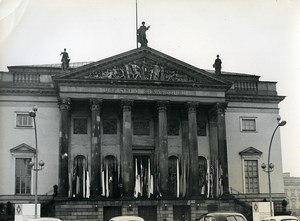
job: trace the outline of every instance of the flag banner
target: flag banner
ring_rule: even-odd
[[[76,168],[73,164],[73,168],[72,181],[72,193],[71,193],[73,198],[77,197],[76,196],[76,181],[77,173]]]
[[[180,172],[179,165],[179,160],[177,157],[176,162],[176,173],[177,171],[176,176],[176,195],[178,199],[180,196],[180,175],[179,170]]]
[[[89,198],[90,188],[90,182],[89,177],[88,164],[87,157],[80,155],[79,155],[74,158],[73,165],[73,170],[72,175],[70,172],[69,175],[69,191],[68,196],[72,198]]]
[[[210,171],[210,194],[209,198],[214,198],[214,184],[215,186],[214,181],[214,162],[213,158],[211,158]]]
[[[134,175],[135,179],[134,190],[134,197],[136,198],[141,197],[146,198],[150,198],[153,196],[154,192],[154,178],[152,170],[151,161],[150,157],[148,156],[137,156],[135,157],[134,158]]]
[[[218,180],[219,184],[218,182],[219,190],[219,197],[223,195],[223,185],[222,181],[223,175],[223,170],[221,164],[219,164],[219,168],[218,172],[219,172],[218,176]]]
[[[83,177],[82,175],[83,179],[82,177],[83,182],[81,183],[83,183],[82,188],[83,198],[87,197],[86,196],[86,172],[84,167],[83,169]]]
[[[87,169],[86,174],[86,198],[89,198],[90,196],[90,183],[89,172]]]
[[[135,160],[135,185],[134,192],[134,196],[136,199],[139,195],[140,191],[140,175],[138,173],[138,168],[137,157]]]
[[[144,169],[142,163],[142,159],[140,159],[140,196],[143,196],[143,192],[144,188],[143,189],[144,185]]]
[[[76,177],[76,195],[79,195],[80,189],[80,182],[78,174]]]
[[[147,180],[147,197],[150,198],[151,194],[151,187],[152,189],[151,184],[152,186],[151,181],[152,183],[151,178],[151,172],[150,157],[148,160],[148,165]]]
[[[201,195],[206,195],[207,187],[207,166],[208,168],[207,161],[207,157],[201,156],[199,158],[199,186]]]
[[[122,197],[123,195],[123,186],[122,171],[122,167],[120,162],[119,165],[119,180],[118,184],[119,190],[119,196]]]
[[[100,171],[101,169],[101,196],[105,196],[106,195],[105,188],[105,175],[103,163],[104,163],[102,160]]]
[[[118,164],[118,160],[116,156],[115,156],[110,155],[105,157],[100,165],[100,171],[101,183],[100,181],[101,196],[106,197],[106,198],[120,196],[122,191],[121,182],[122,182],[121,173],[121,166],[122,165]]]
[[[207,159],[207,171],[206,175],[207,185],[206,183],[207,189],[207,196],[205,197],[209,198],[210,194],[210,180],[211,182],[210,177],[210,167],[211,169],[210,160],[208,156]]]
[[[120,196],[119,191],[119,172],[118,161],[117,156],[114,156],[113,172],[113,189],[112,193],[113,193],[112,195],[113,197]]]
[[[109,181],[108,166],[106,162],[105,163],[105,183],[106,195],[107,199],[109,196]]]
[[[86,173],[85,177],[86,181],[85,187],[86,189],[85,193],[85,197],[88,198],[90,197],[90,180],[88,166],[88,156],[87,158],[86,169]]]
[[[68,197],[71,198],[72,198],[72,176],[71,172],[69,172],[68,177],[69,184]]]

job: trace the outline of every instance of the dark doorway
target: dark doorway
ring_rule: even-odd
[[[122,214],[122,208],[117,206],[113,206],[115,207],[103,207],[103,221],[108,221],[112,218],[117,216],[121,216]]]
[[[157,221],[157,207],[155,206],[139,206],[138,209],[138,216],[142,217],[143,218],[145,219],[143,220],[150,221]]]
[[[190,206],[173,206],[173,213],[174,221],[191,221],[191,215]]]
[[[73,197],[82,198],[84,198],[89,197],[88,186],[89,184],[87,172],[88,171],[88,167],[86,157],[82,155],[78,155],[74,158],[73,167],[73,192]]]

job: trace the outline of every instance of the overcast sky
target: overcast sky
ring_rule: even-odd
[[[223,64],[223,71],[253,74],[261,76],[260,81],[276,81],[279,95],[287,96],[285,100],[280,103],[280,116],[289,123],[281,129],[283,164],[284,172],[291,172],[291,175],[300,177],[299,163],[300,157],[300,143],[298,137],[300,133],[300,91],[299,87],[300,77],[300,0],[138,0],[138,27],[142,21],[151,26],[147,32],[148,46],[190,64],[203,69],[211,69],[216,55],[220,54]],[[0,0],[0,71],[7,71],[7,66],[20,65],[47,64],[60,63],[60,52],[66,47],[72,62],[97,61],[136,48],[136,0]]]

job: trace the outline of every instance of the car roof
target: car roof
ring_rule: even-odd
[[[116,216],[118,217],[114,217],[109,220],[111,221],[143,221],[145,220],[141,217],[137,216]]]
[[[293,216],[289,216],[281,215],[282,216],[277,216],[267,217],[262,220],[272,220],[270,219],[277,220],[292,220],[290,219],[294,220],[298,220],[297,217]]]
[[[213,217],[220,221],[226,221],[228,216],[242,217],[245,221],[247,220],[243,214],[235,212],[211,212],[213,213],[208,213],[202,216],[201,218],[204,217]]]
[[[61,219],[50,217],[39,217],[41,218],[36,218],[28,219],[28,221],[61,221]]]
[[[243,214],[235,212],[214,212],[210,213],[204,215],[206,216],[212,215],[215,216],[221,216],[236,215],[243,216]]]

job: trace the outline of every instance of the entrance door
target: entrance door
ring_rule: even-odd
[[[157,207],[155,206],[139,206],[138,209],[138,216],[142,217],[143,218],[145,219],[143,220],[150,221],[157,221]]]
[[[174,206],[173,209],[173,213],[174,221],[191,221],[191,215],[190,206]]]
[[[113,207],[103,207],[103,221],[108,221],[112,218],[116,216],[120,216],[122,215],[121,208],[122,207],[115,206]]]
[[[73,173],[73,195],[78,198],[85,198],[87,195],[87,190],[88,186],[87,181],[87,164],[86,157],[82,155],[78,155],[74,158]]]

